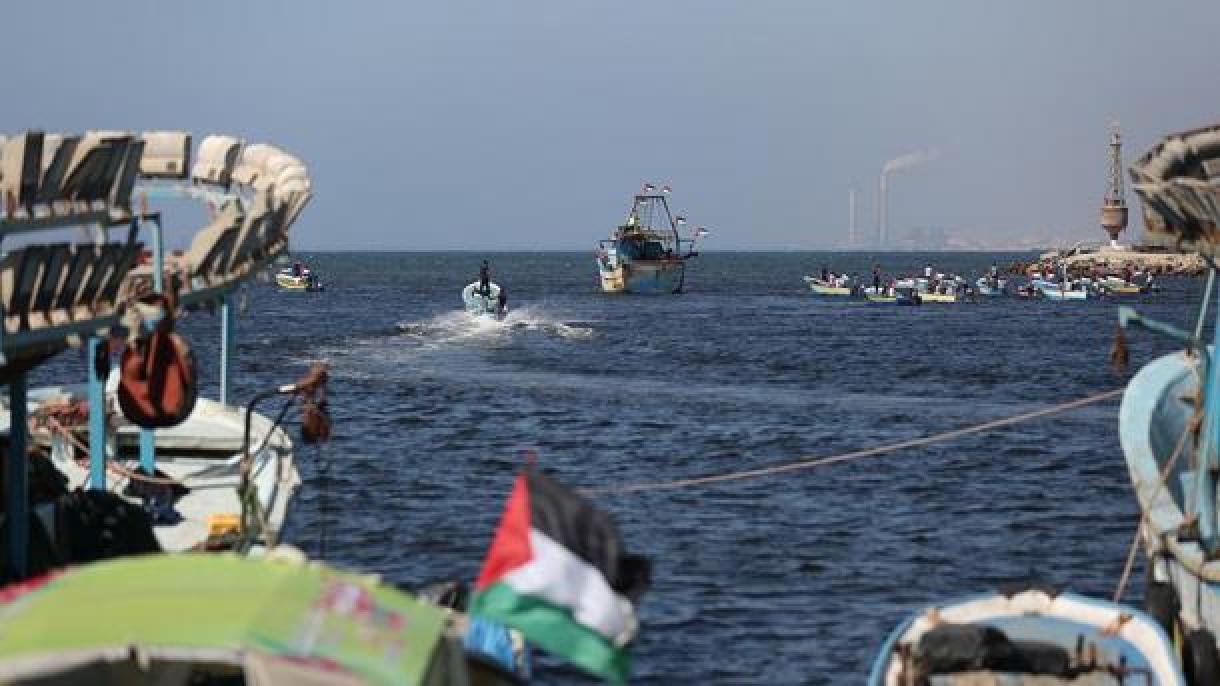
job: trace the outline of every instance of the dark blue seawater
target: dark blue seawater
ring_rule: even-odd
[[[237,398],[294,378],[319,358],[332,363],[331,402],[338,435],[321,456],[304,446],[298,456],[304,480],[289,539],[316,555],[325,520],[328,560],[410,586],[445,578],[474,579],[524,451],[536,450],[542,465],[573,486],[604,486],[734,471],[864,448],[1036,409],[1119,386],[1125,381],[1106,364],[1115,325],[1115,302],[1051,303],[1012,299],[906,308],[817,300],[800,279],[822,266],[867,273],[875,257],[890,271],[914,271],[930,260],[944,270],[979,271],[1029,255],[915,254],[707,253],[690,264],[685,295],[667,297],[606,296],[597,291],[593,254],[583,253],[304,254],[330,288],[325,293],[283,293],[266,284],[253,285],[239,329]],[[861,683],[883,639],[905,615],[928,603],[1034,580],[1108,597],[1115,588],[1138,516],[1117,439],[1116,401],[935,446],[783,475],[691,489],[596,497],[616,517],[631,548],[654,558],[654,585],[641,606],[643,630],[635,650],[637,683]],[[474,322],[461,313],[460,292],[486,256],[514,311],[505,323]],[[1128,299],[1152,315],[1188,325],[1202,286],[1193,279],[1172,279],[1160,294]],[[183,321],[214,396],[219,318],[197,311]],[[82,379],[85,362],[72,350],[37,372],[41,381]],[[1138,332],[1129,336],[1134,368],[1172,346]],[[541,683],[587,683],[579,673],[548,660],[538,676]],[[326,490],[317,479],[320,458],[332,465]],[[1127,599],[1139,602],[1141,568]]]

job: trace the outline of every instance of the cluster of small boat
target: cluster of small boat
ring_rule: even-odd
[[[1220,683],[1220,461],[1220,368],[1215,355],[1220,323],[1209,338],[1204,332],[1214,298],[1220,311],[1214,247],[1220,243],[1220,126],[1170,135],[1131,167],[1134,189],[1143,201],[1145,228],[1180,243],[1196,245],[1211,267],[1193,328],[1186,329],[1147,318],[1126,305],[1117,310],[1120,328],[1146,330],[1178,342],[1184,349],[1153,359],[1130,380],[1123,394],[1118,423],[1121,446],[1140,511],[1136,538],[1148,558],[1143,610],[1105,601],[1035,589],[1011,594],[995,593],[927,608],[908,619],[888,638],[869,675],[871,686],[902,686],[918,684],[1140,684],[1205,686]],[[1086,299],[1096,293],[1136,293],[1156,287],[1148,280],[1137,286],[1128,278],[1047,281],[1034,274],[1029,287],[1052,299]]]
[[[877,304],[916,305],[928,303],[955,303],[963,301],[1007,296],[1040,298],[1050,301],[1075,301],[1108,296],[1118,296],[1152,292],[1158,288],[1149,276],[1139,283],[1116,276],[1055,280],[1048,280],[1039,273],[1035,273],[1022,283],[995,273],[969,280],[961,275],[933,273],[930,268],[926,276],[918,277],[905,276],[889,280],[874,279],[874,285],[864,286],[856,276],[825,272],[820,276],[807,275],[802,278],[814,295],[838,298],[854,298]]]

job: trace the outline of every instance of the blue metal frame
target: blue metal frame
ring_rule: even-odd
[[[89,416],[90,487],[94,490],[104,490],[106,486],[105,463],[106,459],[105,448],[106,437],[105,432],[105,395],[104,391],[105,379],[98,377],[95,362],[101,340],[95,336],[89,336],[87,349]],[[109,359],[107,355],[107,370],[109,367]]]
[[[151,215],[151,239],[153,254],[153,288],[156,293],[164,293],[163,273],[164,269],[162,229],[159,216]],[[145,474],[155,474],[156,453],[155,448],[155,434],[153,429],[142,428],[140,431],[139,446],[140,465]]]
[[[8,557],[11,572],[17,580],[25,577],[28,565],[28,542],[29,520],[27,441],[27,399],[26,378],[24,374],[18,374],[9,384],[10,444],[6,461]]]
[[[223,297],[221,307],[221,327],[220,394],[219,399],[222,405],[226,406],[230,404],[231,390],[231,369],[235,353],[236,310],[233,292],[229,291]]]

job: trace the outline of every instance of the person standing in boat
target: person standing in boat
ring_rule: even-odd
[[[490,270],[488,261],[484,260],[480,268],[479,275],[479,290],[485,298],[490,296]]]
[[[880,268],[879,264],[874,264],[873,269],[873,294],[881,294],[881,282],[882,284]]]
[[[497,296],[497,315],[501,317],[505,316],[507,305],[506,287],[501,286]]]

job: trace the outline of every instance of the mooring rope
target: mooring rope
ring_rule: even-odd
[[[948,441],[967,435],[980,433],[1053,415],[1067,412],[1114,398],[1124,392],[1125,388],[1118,388],[1041,409],[977,424],[932,435],[826,457],[811,457],[794,462],[747,470],[664,481],[641,482],[619,485],[581,489],[583,494],[592,495],[622,494],[696,487],[716,483],[757,478],[833,464],[843,463],[894,452]]]

